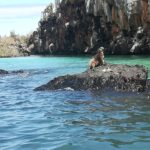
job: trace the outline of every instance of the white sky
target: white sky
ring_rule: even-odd
[[[49,3],[54,2],[54,0],[0,0],[0,35],[9,35],[10,31],[14,31],[18,34],[23,34],[25,35],[33,31],[37,28],[38,24],[38,20],[39,21],[41,17],[41,13]]]

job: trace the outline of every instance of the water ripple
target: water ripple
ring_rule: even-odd
[[[24,68],[28,75],[16,75],[2,76],[0,83],[0,130],[0,150],[69,150],[92,150],[90,149],[98,150],[101,148],[108,150],[114,150],[117,148],[124,150],[133,149],[141,150],[142,149],[149,150],[150,144],[150,104],[149,93],[116,93],[112,91],[97,91],[99,92],[65,90],[46,92],[37,92],[33,91],[34,88],[47,82],[54,77],[72,72],[73,73],[83,70],[87,63],[88,58],[81,60],[83,59],[78,58],[79,64],[74,63],[77,58],[65,58],[65,60],[61,58],[54,58],[56,62],[52,65],[53,61],[49,58],[41,58],[33,59],[25,58],[17,60],[18,61],[13,60],[17,70]],[[12,63],[8,63],[8,65],[3,62],[8,69],[12,68]],[[83,62],[83,66],[78,67],[81,62]],[[7,61],[12,61],[12,59],[8,59]],[[29,61],[24,62],[25,59]]]

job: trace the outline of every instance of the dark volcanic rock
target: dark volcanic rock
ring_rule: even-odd
[[[8,71],[0,69],[0,75],[4,75],[10,73]]]
[[[24,70],[15,70],[17,71],[12,71],[9,73],[13,74],[17,74],[24,73]]]
[[[148,74],[148,70],[146,69],[142,66],[137,65],[133,66],[125,65],[118,65],[109,64],[101,66],[100,66],[96,68],[93,70],[88,70],[84,72],[79,74],[62,76],[56,78],[46,84],[39,87],[34,90],[55,90],[60,89],[71,88],[75,90],[94,90],[109,89],[113,89],[119,91],[144,91],[146,87],[146,85]]]
[[[4,70],[0,69],[0,75],[9,75],[22,74],[26,72],[23,70],[9,71]]]
[[[147,82],[147,90],[148,88],[150,92],[150,79],[148,79]]]
[[[31,35],[28,44],[33,54],[61,54],[65,55],[74,54],[83,54],[87,53],[92,54],[96,51],[98,47],[103,46],[106,48],[105,54],[150,54],[150,5],[148,0],[138,0],[134,1],[120,0],[61,0],[56,0],[56,11],[53,11],[53,4],[49,5],[43,12],[43,16],[39,22],[39,26],[37,30]]]

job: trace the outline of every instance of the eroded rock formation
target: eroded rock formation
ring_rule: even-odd
[[[32,53],[39,54],[74,54],[95,53],[96,49],[101,46],[107,47],[105,53],[110,54],[150,54],[150,0],[62,0],[61,2],[58,0],[56,2],[56,10],[54,11],[52,3],[44,10],[42,19],[39,22],[39,27],[31,36],[29,41],[29,45],[32,45]]]
[[[101,90],[108,89],[120,91],[135,91],[133,92],[145,91],[147,82],[148,74],[148,70],[142,66],[137,66],[139,65],[134,66],[124,65],[118,65],[108,64],[101,66],[97,67],[93,70],[88,70],[84,72],[79,74],[62,76],[56,78],[52,80],[46,84],[39,87],[34,90],[53,90],[64,89],[83,90]]]

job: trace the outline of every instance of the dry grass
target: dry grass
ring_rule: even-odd
[[[23,36],[17,38],[17,40],[12,37],[8,37],[4,36],[6,37],[1,37],[0,40],[0,57],[14,57],[22,55],[20,54],[17,46],[17,43],[24,43],[26,42],[26,38]]]
[[[18,50],[12,49],[13,50],[9,49],[1,49],[0,47],[0,57],[15,57],[20,56],[20,54]]]

